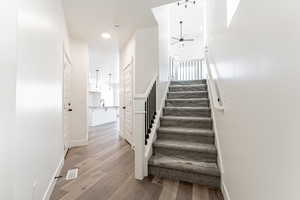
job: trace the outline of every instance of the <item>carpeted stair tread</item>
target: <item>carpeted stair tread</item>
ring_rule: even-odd
[[[179,98],[177,99],[167,99],[167,101],[207,101],[210,99],[206,98],[193,98],[187,99],[183,98]]]
[[[199,110],[204,111],[210,111],[210,108],[208,106],[198,107],[184,107],[180,106],[182,107],[177,106],[179,107],[171,106],[166,106],[168,107],[164,107],[164,109],[169,110],[186,110],[195,111]]]
[[[192,107],[182,107],[184,106],[178,107],[173,106],[169,106],[164,108],[165,109],[174,109],[181,110],[179,109],[192,110],[210,110],[210,107],[206,106]]]
[[[220,173],[216,163],[212,163],[202,162],[192,160],[182,159],[174,157],[157,154],[157,155],[151,157],[149,161],[149,165],[158,167],[172,169],[181,170],[187,172],[197,173],[202,174],[219,177]]]
[[[190,135],[201,136],[214,137],[214,132],[210,129],[192,128],[174,127],[160,127],[158,130],[159,134],[166,134],[164,133],[170,134],[168,133],[175,134],[179,134]]]
[[[208,86],[206,84],[202,83],[198,83],[194,84],[186,85],[182,85],[178,84],[180,85],[176,85],[174,84],[170,85],[170,87],[195,87],[204,86]]]
[[[175,107],[179,107],[186,106],[190,107],[209,106],[209,99],[207,98],[173,98],[171,99],[166,99],[166,106],[164,107],[168,107],[170,106]]]
[[[191,87],[196,87],[203,86],[204,87],[208,85],[204,84],[203,84],[199,83],[201,84],[197,84],[185,85],[173,85],[175,84],[171,85],[170,84],[170,88],[177,87],[188,87],[186,88]]]
[[[170,92],[170,90],[167,94],[167,99],[174,99],[183,98],[187,99],[194,98],[207,98],[208,96],[208,92],[206,91],[182,91]]]
[[[206,144],[191,142],[185,141],[167,140],[157,140],[154,144],[153,143],[154,147],[164,148],[181,150],[185,151],[200,152],[200,153],[217,154],[217,151],[215,146],[211,144]]]
[[[160,126],[162,127],[166,127],[166,126],[170,127],[171,126],[175,127],[194,128],[212,128],[212,118],[210,117],[205,116],[203,117],[185,116],[179,116],[168,115],[160,117]]]
[[[202,84],[206,84],[206,80],[196,80],[192,81],[171,81],[171,85],[170,83],[171,87],[173,85],[189,85]]]
[[[162,116],[161,119],[164,120],[179,120],[186,121],[184,120],[189,121],[212,121],[212,118],[210,117],[198,117],[182,116]]]
[[[164,116],[195,116],[195,117],[199,116],[206,117],[210,117],[211,115],[211,111],[209,107],[173,107],[169,106],[164,108],[163,111]]]
[[[206,91],[182,91],[170,92],[169,90],[168,94],[191,94],[200,93],[198,94],[205,93],[209,93]]]
[[[169,90],[169,91],[173,92],[180,91],[207,91],[207,85],[205,84],[194,84],[192,85],[170,85]]]

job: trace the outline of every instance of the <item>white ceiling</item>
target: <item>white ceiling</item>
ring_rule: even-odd
[[[101,38],[101,32],[109,32],[113,37],[113,39],[118,39],[121,45],[128,40],[134,31],[138,28],[153,26],[156,22],[151,11],[151,8],[177,1],[175,0],[63,0],[68,27],[71,35],[73,37],[88,41],[92,41]],[[115,24],[120,24],[119,28],[114,27]]]

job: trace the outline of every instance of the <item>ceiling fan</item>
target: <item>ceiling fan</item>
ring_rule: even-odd
[[[183,21],[180,21],[180,36],[178,37],[172,37],[173,40],[176,40],[170,44],[173,45],[174,45],[178,43],[182,44],[184,47],[184,42],[191,42],[195,40],[192,38],[184,38],[183,33],[183,27],[182,29],[183,25]]]
[[[195,5],[196,4],[196,0],[191,1],[193,0],[180,0],[177,2],[178,6],[184,5],[185,8],[189,7],[188,6],[188,4],[194,4]]]

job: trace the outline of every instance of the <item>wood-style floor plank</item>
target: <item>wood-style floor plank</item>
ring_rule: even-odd
[[[191,199],[196,200],[210,200],[209,193],[209,189],[206,187],[201,186],[196,184],[194,184],[193,187],[193,198]]]
[[[78,178],[74,180],[68,181],[63,178],[58,180],[50,200],[223,200],[222,194],[219,190],[211,189],[194,184],[158,178],[159,177],[148,177],[141,181],[134,180],[134,153],[130,146],[122,139],[118,136],[118,132],[116,124],[109,124],[90,128],[89,137],[89,145],[84,147],[74,148],[70,150],[66,159],[61,174],[64,178],[69,169],[75,168],[79,168]]]
[[[178,188],[179,183],[178,181],[174,181],[165,179],[164,181],[163,179],[163,187],[162,192],[160,196],[159,200],[176,200]]]
[[[180,182],[179,185],[178,189],[177,196],[176,200],[192,200],[192,192],[193,184],[185,182]]]

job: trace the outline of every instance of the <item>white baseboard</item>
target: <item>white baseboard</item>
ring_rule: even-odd
[[[83,139],[79,140],[71,140],[69,146],[70,148],[75,147],[85,146],[88,145],[88,139]]]
[[[220,144],[218,129],[217,130],[215,115],[216,110],[212,102],[213,102],[212,88],[211,87],[210,81],[208,78],[208,88],[210,103],[211,110],[212,114],[213,122],[213,128],[215,135],[215,143],[217,150],[218,155],[217,160],[218,166],[221,172],[221,189],[224,199],[225,200],[230,200],[229,192],[223,179],[224,174],[223,159]]]
[[[57,168],[54,173],[51,179],[47,188],[46,192],[44,193],[43,200],[49,200],[52,193],[54,189],[56,182],[56,181],[55,177],[59,176],[64,164],[64,156],[63,156],[58,165]]]
[[[218,160],[217,160],[219,168],[221,172],[221,174],[224,174],[223,159],[220,144],[218,129],[217,129],[215,113],[217,111],[214,106],[213,103],[213,98],[211,84],[210,80],[208,78],[207,82],[208,86],[208,90],[210,102],[211,111],[213,122],[213,128],[215,136],[215,143],[217,150],[218,156]]]
[[[228,190],[226,186],[226,185],[222,179],[221,184],[221,189],[224,199],[225,200],[230,200],[230,198]]]

